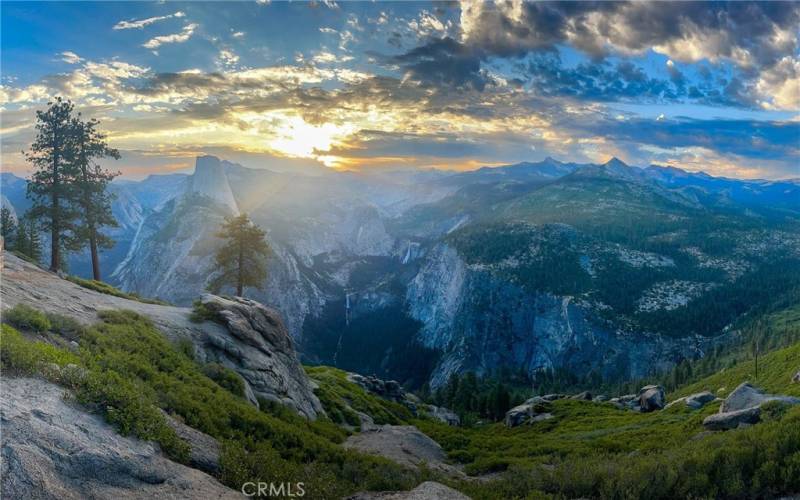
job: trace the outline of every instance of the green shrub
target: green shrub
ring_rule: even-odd
[[[59,349],[42,341],[28,341],[13,327],[3,324],[0,339],[0,359],[3,371],[9,372],[20,375],[30,375],[42,372],[47,365],[54,364],[61,366],[79,363],[79,358],[70,352]]]
[[[207,321],[221,322],[219,315],[214,311],[210,309],[199,300],[194,300],[192,306],[192,312],[190,315],[190,321],[197,323],[201,323]]]
[[[218,363],[208,363],[203,368],[203,373],[208,377],[219,385],[235,395],[241,397],[245,397],[245,384],[243,379],[234,371]]]
[[[50,330],[51,331],[60,335],[69,340],[77,340],[86,332],[86,327],[76,320],[70,317],[53,313],[47,313],[46,316],[51,325]]]
[[[158,299],[146,298],[141,297],[137,294],[124,292],[109,284],[101,281],[85,279],[74,276],[68,276],[67,279],[72,282],[82,287],[101,293],[127,299],[149,304],[164,305],[169,305],[169,303]]]
[[[3,320],[18,328],[38,332],[44,332],[50,330],[51,324],[46,315],[33,308],[23,304],[19,304],[3,313]]]

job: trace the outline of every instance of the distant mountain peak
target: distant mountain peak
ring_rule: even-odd
[[[630,167],[624,162],[617,157],[613,157],[605,163],[604,166],[612,168],[626,167]]]
[[[205,155],[197,158],[194,172],[189,183],[189,191],[193,193],[198,193],[208,197],[229,208],[234,212],[238,214],[239,210],[228,181],[222,161],[218,158],[210,155]]]

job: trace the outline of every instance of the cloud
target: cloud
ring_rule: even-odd
[[[147,26],[163,20],[174,18],[180,18],[185,17],[185,13],[181,11],[178,11],[174,13],[167,15],[154,17],[138,20],[121,21],[112,27],[114,30],[137,29],[141,29]]]
[[[155,49],[164,44],[179,43],[185,42],[191,38],[198,26],[196,23],[192,23],[185,26],[180,33],[158,36],[151,39],[144,43],[143,47],[150,49]]]
[[[491,77],[481,67],[482,55],[451,38],[446,38],[435,40],[413,49],[404,54],[392,57],[387,61],[401,66],[405,72],[404,80],[413,79],[426,84],[437,85],[449,85],[459,88],[468,87],[482,91],[491,81]]]
[[[84,60],[73,52],[69,51],[65,51],[60,54],[62,57],[62,61],[63,61],[69,64],[75,64],[79,63]]]

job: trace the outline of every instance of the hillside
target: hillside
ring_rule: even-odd
[[[75,446],[77,427],[91,425],[103,440],[93,452],[96,460],[127,471],[131,479],[115,488],[124,497],[144,478],[141,460],[158,463],[166,484],[184,484],[174,497],[193,497],[195,491],[225,495],[213,478],[234,489],[249,479],[282,477],[291,482],[303,482],[309,498],[339,498],[362,490],[383,491],[408,490],[431,478],[477,499],[522,498],[532,495],[601,498],[761,497],[799,492],[800,406],[765,405],[760,423],[729,431],[706,431],[702,421],[719,410],[719,399],[696,411],[683,404],[646,414],[602,402],[566,398],[541,403],[548,418],[510,428],[502,423],[476,423],[454,428],[432,417],[435,409],[403,393],[395,383],[355,377],[328,367],[306,368],[320,405],[315,421],[300,416],[299,393],[283,400],[272,398],[264,385],[257,385],[247,371],[210,357],[202,332],[217,332],[217,345],[247,339],[252,344],[225,351],[246,356],[251,370],[268,361],[251,353],[258,349],[230,322],[218,320],[238,311],[252,316],[261,310],[254,303],[222,303],[224,314],[213,320],[211,299],[204,298],[206,321],[191,322],[191,309],[145,303],[100,293],[34,268],[12,256],[4,255],[2,353],[5,393],[3,416],[34,414],[22,402],[24,391],[36,386],[46,411],[70,415],[56,426],[46,420],[14,417],[15,436],[27,435],[42,456],[55,457],[59,446]],[[762,354],[756,379],[751,361],[739,361],[710,376],[689,381],[668,395],[668,401],[704,389],[724,398],[736,385],[748,380],[772,393],[800,396],[800,384],[791,381],[800,368],[800,343]],[[86,466],[87,455],[81,455],[67,465],[43,468],[37,484],[60,484],[67,497],[107,491],[109,478]],[[291,352],[286,331],[255,327],[262,335],[271,359]],[[795,307],[762,318],[784,330],[800,329]],[[56,383],[72,394],[79,406],[66,412],[56,394]],[[21,453],[22,442],[4,432],[4,453]],[[16,468],[13,483],[3,482],[3,492],[27,492]],[[147,450],[144,455],[107,455],[116,446]],[[427,486],[414,491],[431,491],[426,498],[439,498],[445,486]],[[36,308],[12,307],[10,298]],[[260,395],[254,401],[248,397],[248,387]],[[147,441],[158,443],[160,452],[148,447]]]

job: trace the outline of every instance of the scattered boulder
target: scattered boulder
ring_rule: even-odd
[[[449,487],[437,482],[430,481],[426,481],[410,491],[390,492],[366,492],[358,493],[347,498],[347,500],[469,500],[469,497]]]
[[[219,458],[220,456],[220,447],[218,442],[212,437],[185,424],[176,418],[168,414],[162,410],[162,414],[165,416],[167,424],[173,429],[178,436],[190,445],[190,452],[189,465],[194,468],[201,470],[210,474],[217,474],[220,470]]]
[[[584,391],[582,392],[574,395],[569,398],[575,400],[580,400],[591,401],[593,398],[592,394],[588,391]]]
[[[693,409],[700,409],[706,404],[715,400],[716,396],[709,391],[705,391],[693,394],[685,398],[686,405]]]
[[[759,406],[744,409],[714,414],[704,419],[703,424],[708,430],[726,430],[738,428],[742,425],[751,425],[759,422],[761,410]]]
[[[510,409],[505,416],[504,422],[507,427],[516,427],[528,421],[533,415],[534,404],[522,404]]]
[[[767,394],[761,390],[753,386],[748,382],[744,382],[731,392],[722,404],[720,408],[720,413],[736,411],[759,406],[768,401],[781,401],[790,404],[800,404],[800,398]]]
[[[594,403],[595,402],[601,403],[604,402],[609,401],[609,400],[608,396],[604,395],[598,395],[593,398]]]
[[[530,402],[537,398],[532,398],[527,402],[513,408],[506,413],[504,422],[507,427],[515,427],[525,423],[531,423],[549,419],[553,417],[551,413],[547,413],[549,406],[546,402]],[[541,417],[541,415],[549,415],[546,417]]]
[[[794,383],[800,383],[800,370],[798,370],[798,372],[793,376],[792,381]]]
[[[446,408],[432,405],[428,405],[428,411],[431,416],[447,424],[452,426],[456,426],[460,425],[460,417],[454,412]]]
[[[553,401],[566,398],[566,395],[562,394],[549,394],[542,396],[542,399],[546,401]]]
[[[57,498],[61,499],[110,498],[120,499],[149,498],[189,499],[194,498],[234,499],[242,497],[240,493],[225,487],[206,473],[171,461],[163,456],[156,445],[120,434],[99,416],[87,412],[63,399],[64,388],[40,379],[3,377],[3,396],[0,400],[0,416],[3,424],[0,475],[0,495],[4,498]]]
[[[347,374],[347,380],[358,385],[367,391],[385,399],[405,405],[414,415],[417,415],[417,409],[420,402],[416,396],[405,392],[397,381],[391,380],[383,380],[373,376],[366,376],[352,372]]]
[[[227,328],[223,335],[208,337],[207,356],[239,373],[247,384],[249,397],[260,397],[286,405],[310,419],[314,419],[324,411],[299,360],[292,340],[277,311],[252,300],[241,298],[225,298],[205,293],[201,298],[202,304],[216,315]]]
[[[666,401],[663,387],[655,385],[648,385],[641,389],[638,396],[638,403],[641,412],[650,412],[663,409]]]

